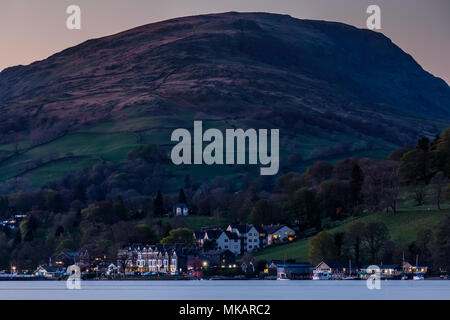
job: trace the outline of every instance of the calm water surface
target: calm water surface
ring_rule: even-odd
[[[450,281],[440,280],[411,281],[381,281],[381,290],[368,290],[365,281],[228,281],[213,281],[205,280],[203,281],[82,281],[80,290],[67,290],[65,281],[0,281],[0,300],[15,299],[95,299],[99,300],[112,299],[151,299],[210,300],[263,300],[267,299],[286,300],[305,299],[309,300],[324,299],[361,299],[366,300],[389,299],[450,299]]]

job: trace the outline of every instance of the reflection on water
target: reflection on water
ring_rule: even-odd
[[[68,290],[65,281],[0,281],[0,299],[101,299],[169,299],[192,300],[247,300],[254,299],[258,300],[273,299],[289,300],[304,299],[316,300],[325,299],[450,299],[450,281],[440,280],[412,281],[381,281],[381,290],[369,290],[364,281],[229,281],[206,281],[82,281],[80,290]]]

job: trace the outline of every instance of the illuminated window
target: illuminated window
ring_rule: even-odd
[[[293,232],[289,232],[289,235],[293,235]]]
[[[277,235],[273,235],[273,238],[276,239],[277,237]]]
[[[258,234],[256,233],[254,233],[254,236],[258,236]]]

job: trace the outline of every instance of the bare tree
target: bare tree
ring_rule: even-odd
[[[437,210],[440,211],[441,207],[440,202],[441,204],[442,193],[444,186],[448,183],[448,179],[445,174],[441,171],[440,171],[435,174],[435,175],[430,182],[433,188],[436,204]]]
[[[416,202],[418,206],[422,206],[425,202],[425,196],[426,198],[425,191],[425,187],[426,185],[424,181],[419,181],[416,179],[413,184],[414,199]]]
[[[398,162],[387,160],[376,163],[367,168],[363,187],[363,193],[369,204],[373,210],[386,210],[388,213],[390,208],[394,214],[397,212],[397,202],[400,182],[399,184]]]

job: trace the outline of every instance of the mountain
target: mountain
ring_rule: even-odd
[[[75,168],[90,165],[98,157],[110,161],[121,161],[133,146],[146,143],[170,144],[170,132],[177,127],[191,128],[193,119],[204,120],[207,126],[222,128],[231,127],[280,128],[282,161],[297,153],[302,160],[333,159],[348,154],[374,156],[406,143],[414,143],[419,136],[432,136],[450,121],[450,88],[444,81],[423,70],[412,58],[382,34],[339,23],[296,19],[286,15],[262,13],[239,13],[231,12],[179,18],[146,25],[102,38],[90,40],[29,65],[8,68],[0,73],[0,118],[5,125],[0,129],[1,147],[0,178],[4,180],[38,170],[46,172],[40,179],[49,179],[64,169],[52,167],[56,160],[66,161],[69,154]],[[72,165],[64,165],[66,171]]]

